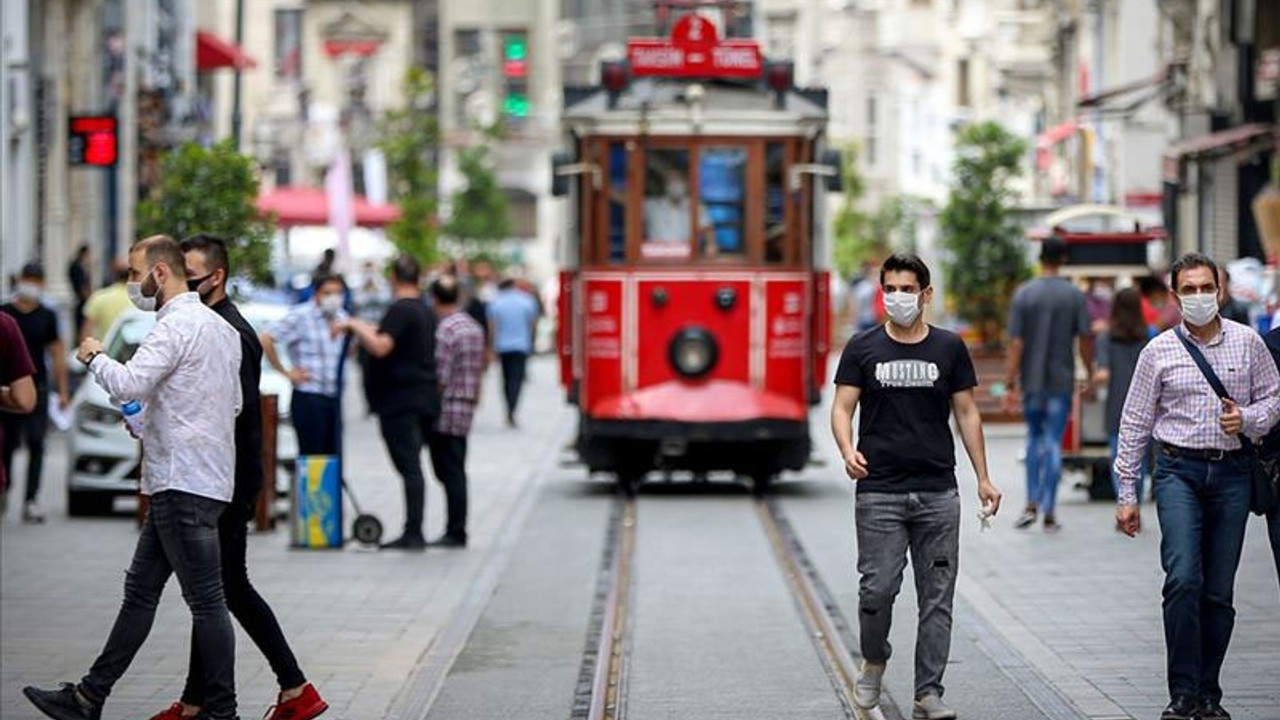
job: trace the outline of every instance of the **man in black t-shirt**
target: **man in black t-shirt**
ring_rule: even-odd
[[[988,476],[981,420],[972,392],[978,381],[967,348],[956,334],[925,324],[921,311],[933,297],[929,269],[916,255],[894,254],[884,261],[879,275],[889,322],[853,337],[843,351],[835,380],[837,388],[830,421],[848,475],[856,484],[855,515],[858,550],[860,643],[865,662],[856,685],[855,703],[866,710],[878,706],[882,679],[890,655],[889,634],[894,601],[899,589],[909,548],[920,606],[913,717],[940,720],[957,717],[942,701],[942,677],[949,656],[953,597],[957,577],[960,503],[955,475],[955,450],[949,419],[954,411],[964,444],[978,478],[978,494],[985,516],[997,513],[1001,496]],[[855,445],[852,430],[853,413],[860,406],[859,436]]]
[[[43,304],[45,275],[40,264],[30,263],[23,267],[15,284],[12,302],[0,306],[0,311],[11,315],[20,328],[35,369],[34,380],[37,393],[36,407],[31,413],[19,416],[10,415],[3,418],[4,428],[3,461],[7,476],[12,477],[12,461],[18,447],[25,442],[28,452],[28,461],[22,518],[25,523],[42,523],[45,519],[36,502],[40,486],[45,449],[45,438],[49,417],[48,412],[50,385],[46,352],[53,366],[53,376],[60,408],[65,411],[71,403],[65,346],[60,338],[57,315]]]
[[[424,304],[419,284],[420,266],[409,256],[400,256],[392,267],[394,301],[377,327],[365,321],[350,319],[335,325],[335,331],[350,331],[371,357],[368,370],[372,377],[368,384],[370,405],[379,418],[383,437],[394,465],[405,481],[406,520],[402,537],[383,545],[384,549],[422,550],[426,545],[423,527],[425,483],[420,457],[426,440],[435,427],[440,405],[435,366],[435,318]]]

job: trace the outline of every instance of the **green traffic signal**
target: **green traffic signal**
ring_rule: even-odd
[[[529,116],[531,107],[527,96],[519,93],[510,93],[505,98],[503,104],[503,113],[511,117],[524,118]]]
[[[509,61],[522,61],[527,59],[527,40],[524,36],[516,35],[508,35],[505,40],[504,51],[504,58]]]

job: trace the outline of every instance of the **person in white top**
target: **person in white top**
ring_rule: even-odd
[[[664,174],[664,195],[648,197],[644,199],[645,242],[650,243],[688,243],[694,239],[691,225],[694,215],[687,181],[679,172],[669,171]],[[712,220],[705,205],[699,203],[697,207],[697,237],[699,252],[713,258],[718,253]]]
[[[207,697],[201,718],[228,720],[237,717],[234,684],[234,635],[222,589],[217,521],[234,494],[234,424],[243,402],[238,374],[242,348],[237,332],[187,288],[184,257],[177,242],[167,236],[153,236],[137,243],[130,251],[128,291],[135,306],[143,310],[158,309],[156,324],[128,363],[122,364],[105,355],[102,343],[90,337],[83,341],[76,356],[117,404],[135,400],[144,404],[142,493],[150,497],[150,505],[125,582],[124,600],[103,651],[79,684],[65,683],[58,691],[25,687],[24,694],[47,716],[61,720],[99,720],[105,700],[148,636],[162,592],[170,575],[176,575],[193,617],[193,631],[205,671]]]

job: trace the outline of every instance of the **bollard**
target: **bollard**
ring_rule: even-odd
[[[278,396],[273,394],[261,395],[262,439],[262,485],[257,499],[255,515],[256,531],[265,532],[274,529],[275,486],[278,461],[277,452]]]

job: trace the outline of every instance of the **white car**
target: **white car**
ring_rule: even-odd
[[[139,444],[130,437],[123,423],[120,409],[112,405],[106,392],[90,379],[81,383],[72,403],[74,423],[70,432],[70,468],[67,486],[69,516],[110,513],[115,497],[136,494],[140,478]],[[264,358],[260,386],[261,393],[278,395],[277,458],[276,486],[278,495],[287,493],[297,457],[297,440],[289,418],[289,408],[292,386],[289,380],[274,370]],[[131,358],[155,322],[155,314],[129,310],[122,314],[107,333],[104,343],[107,355],[123,363]],[[257,329],[283,316],[288,310],[287,306],[247,304],[239,307],[245,318]],[[73,360],[71,365],[83,373],[83,366]]]

